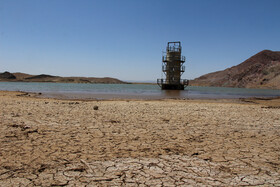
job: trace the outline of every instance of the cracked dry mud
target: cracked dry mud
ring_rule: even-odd
[[[49,99],[43,99],[28,97],[19,97],[17,92],[0,92],[0,186],[153,186],[170,186],[201,185],[218,186],[257,185],[280,186],[280,108],[276,106],[268,107],[264,103],[260,104],[227,102],[170,100],[160,101],[72,101]],[[98,106],[98,110],[94,110],[94,106]]]

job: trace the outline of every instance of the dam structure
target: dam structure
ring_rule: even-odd
[[[185,66],[183,65],[185,62],[185,56],[181,56],[181,51],[182,49],[180,40],[175,42],[168,42],[165,55],[162,56],[162,72],[164,73],[165,77],[166,78],[157,79],[157,83],[161,88],[163,90],[184,90],[185,87],[188,86],[189,82],[187,79],[181,79],[181,75],[185,72]]]

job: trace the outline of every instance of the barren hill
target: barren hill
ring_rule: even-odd
[[[15,73],[11,73],[15,76],[16,76],[17,79],[20,80],[30,77],[34,76],[29,74],[17,72]]]
[[[205,86],[228,87],[253,88],[265,88],[280,89],[280,52],[276,51],[264,50],[251,57],[245,61],[238,65],[224,70],[207,74],[195,79],[191,81],[191,85],[196,86]]]
[[[1,73],[0,74],[0,80],[2,79],[13,80],[17,78],[12,74],[11,73],[6,71],[7,72]]]
[[[23,73],[18,73],[20,72],[15,73],[3,72],[5,73],[0,73],[0,81],[8,81],[19,82],[17,81],[24,82],[53,82],[72,83],[100,83],[115,84],[126,83],[122,81],[114,78],[106,77],[102,78],[88,77],[64,77],[48,75],[44,74],[36,75],[31,75]]]

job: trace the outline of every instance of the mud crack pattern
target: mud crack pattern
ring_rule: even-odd
[[[232,103],[200,101],[179,101],[175,100],[157,101],[69,101],[49,99],[39,99],[27,97],[19,97],[13,92],[0,92],[0,186],[184,186],[188,185],[199,186],[230,186],[251,185],[280,186],[280,180],[280,115],[280,108],[256,104]],[[98,106],[98,110],[94,110],[94,106]]]

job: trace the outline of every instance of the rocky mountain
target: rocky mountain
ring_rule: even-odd
[[[1,73],[0,74],[0,80],[3,79],[9,80],[13,80],[16,79],[16,76],[15,76],[9,72],[5,71],[7,72]]]
[[[245,61],[238,65],[224,70],[207,74],[193,80],[189,83],[193,86],[204,86],[227,87],[253,88],[263,88],[280,89],[280,51],[276,51],[264,50],[251,57]]]
[[[3,72],[5,73],[0,73],[0,81],[4,81],[21,82],[52,82],[71,83],[98,83],[113,84],[117,84],[126,83],[124,82],[114,78],[106,77],[102,78],[88,77],[64,77],[48,75],[44,74],[36,75],[31,75],[23,73],[18,73]]]

